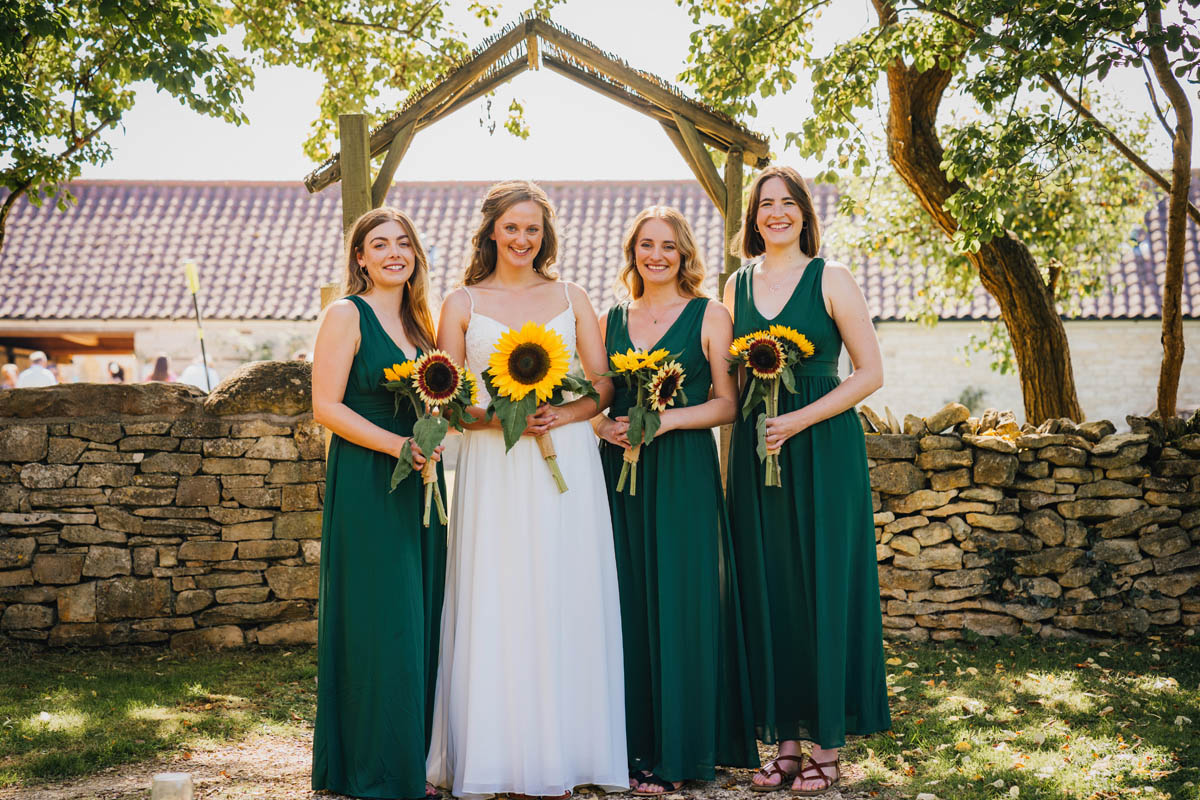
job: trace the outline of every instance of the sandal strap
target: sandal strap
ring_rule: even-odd
[[[648,776],[641,780],[641,783],[650,785],[661,789],[663,794],[676,791],[672,783],[666,781],[653,773],[649,773]]]
[[[807,756],[807,763],[802,763],[797,775],[801,780],[822,780],[826,789],[834,785],[841,778],[840,765],[840,754],[831,761],[819,761],[811,756]],[[837,776],[831,777],[824,772],[823,768],[833,766],[837,771]],[[815,775],[809,775],[805,773],[815,773]]]
[[[804,758],[803,755],[785,755],[778,756],[762,767],[759,771],[765,777],[770,778],[778,775],[781,779],[786,778],[793,778],[802,771]],[[781,768],[777,762],[787,760],[800,763],[800,768],[795,771],[790,772]]]

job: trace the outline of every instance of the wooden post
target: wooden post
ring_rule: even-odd
[[[724,267],[719,277],[718,297],[723,298],[726,282],[741,265],[741,258],[732,251],[742,221],[743,209],[742,183],[743,179],[743,150],[731,148],[727,154],[724,172],[725,206],[723,210],[725,251],[724,256]],[[727,483],[731,445],[732,425],[724,425],[720,427],[719,444],[719,460],[722,485]]]
[[[351,226],[360,216],[373,208],[371,189],[369,135],[367,115],[363,114],[341,114],[339,118],[340,156],[343,215],[343,234],[348,233]]]
[[[384,161],[371,187],[371,208],[379,208],[384,204],[399,164],[411,143],[416,131],[416,122],[411,122],[398,131],[387,151]]]

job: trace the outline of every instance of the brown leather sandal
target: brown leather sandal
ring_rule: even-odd
[[[789,783],[798,775],[803,767],[803,754],[798,755],[780,755],[761,768],[756,772],[768,779],[777,775],[781,778],[778,783],[770,784],[758,784],[751,782],[749,789],[754,792],[765,793],[777,791],[788,787]],[[790,772],[781,768],[777,763],[784,760],[799,762],[801,768]]]
[[[807,790],[799,789],[792,789],[791,794],[795,796],[810,797],[822,795],[834,788],[840,781],[842,774],[840,768],[840,754],[831,761],[820,762],[809,756],[806,763],[802,762],[801,767],[794,779],[821,781],[825,784],[820,788]],[[837,770],[836,777],[830,778],[822,769],[831,766]]]

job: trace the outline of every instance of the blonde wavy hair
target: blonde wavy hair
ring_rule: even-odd
[[[398,223],[406,233],[415,255],[414,269],[401,300],[400,315],[405,332],[411,342],[426,352],[435,348],[435,330],[429,303],[429,269],[427,256],[410,218],[401,210],[387,205],[365,213],[354,222],[346,238],[346,267],[343,283],[343,295],[361,295],[373,289],[373,282],[365,269],[358,264],[358,256],[362,254],[364,243],[369,233],[379,225],[390,221]]]
[[[676,277],[678,289],[682,295],[694,298],[708,296],[703,287],[706,271],[705,265],[697,247],[692,229],[686,218],[675,208],[657,205],[646,208],[637,215],[627,230],[623,242],[624,264],[617,278],[618,293],[624,293],[632,299],[638,299],[644,292],[644,283],[637,270],[635,252],[637,240],[642,226],[648,220],[655,219],[663,221],[672,227],[676,246],[680,255],[680,265]]]
[[[557,258],[558,242],[554,210],[544,190],[533,182],[525,180],[512,180],[495,184],[490,188],[481,205],[481,222],[472,238],[472,252],[462,280],[463,285],[469,286],[479,283],[495,271],[497,262],[497,248],[495,240],[491,238],[496,223],[503,214],[516,204],[527,201],[535,202],[542,209],[543,223],[543,233],[541,246],[533,261],[533,270],[547,279],[558,279],[558,271],[552,268]]]

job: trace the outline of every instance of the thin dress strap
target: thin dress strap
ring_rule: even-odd
[[[568,308],[573,311],[573,303],[572,303],[569,291],[569,287],[567,283],[563,281],[564,294],[566,299],[568,303]]]
[[[468,286],[463,286],[464,290],[467,294],[469,299],[470,307],[470,314],[473,315],[475,305],[473,296]]]

